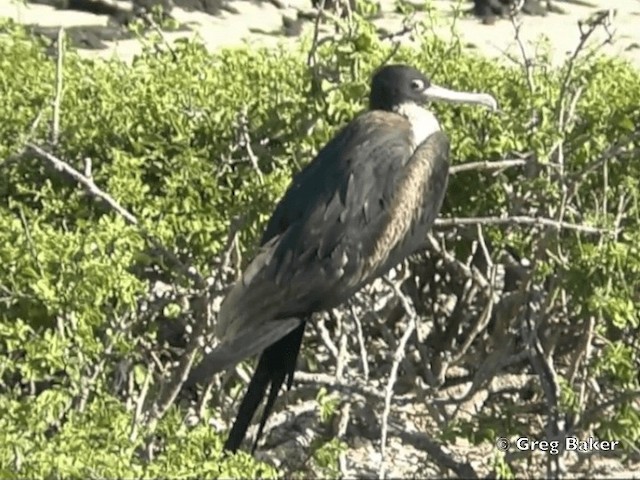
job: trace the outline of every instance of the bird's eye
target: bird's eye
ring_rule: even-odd
[[[419,79],[415,79],[411,81],[411,87],[413,90],[420,91],[424,90],[425,86],[425,82]]]

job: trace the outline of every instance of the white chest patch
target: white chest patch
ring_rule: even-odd
[[[441,130],[440,125],[434,114],[428,110],[413,102],[400,104],[396,111],[397,113],[407,118],[411,125],[414,141],[414,149],[423,142],[432,134]]]

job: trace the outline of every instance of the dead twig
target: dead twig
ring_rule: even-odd
[[[53,145],[57,145],[58,143],[60,127],[60,108],[62,96],[63,82],[64,43],[65,34],[63,26],[58,30],[57,45],[57,53],[55,85],[55,95],[53,105],[53,116],[51,141]]]
[[[578,44],[572,53],[567,63],[567,69],[561,83],[560,91],[556,103],[556,118],[559,118],[563,100],[570,83],[577,59],[580,54],[584,49],[588,40],[599,27],[603,26],[611,38],[612,34],[608,32],[608,27],[612,19],[612,9],[596,13],[594,17],[584,22],[579,20],[578,24],[580,31],[580,39]],[[583,25],[588,26],[587,30],[583,29]]]
[[[312,42],[307,58],[307,66],[313,70],[315,75],[316,71],[317,65],[317,49],[319,45],[320,23],[325,7],[326,0],[320,0],[317,10],[316,18],[315,18]]]
[[[556,371],[553,363],[552,352],[546,353],[542,345],[538,333],[538,328],[545,314],[543,303],[548,302],[550,296],[547,292],[543,292],[534,286],[531,280],[524,291],[528,291],[528,298],[520,316],[520,334],[529,355],[529,361],[540,380],[545,397],[546,404],[548,409],[546,413],[549,419],[546,430],[548,439],[560,441],[565,435],[565,422],[561,415],[559,402],[560,398],[560,388]],[[555,455],[548,458],[547,467],[547,478],[558,478],[564,470],[563,455]]]
[[[177,366],[168,379],[161,385],[160,392],[157,399],[143,415],[150,431],[153,431],[158,422],[164,415],[173,403],[189,374],[199,347],[199,339],[201,339],[201,333],[208,321],[200,322],[200,328],[198,332],[193,335],[188,345]],[[199,317],[207,319],[210,312],[210,302],[207,294],[200,298],[195,308]]]
[[[142,386],[136,402],[136,406],[132,421],[129,439],[132,443],[137,438],[139,423],[143,409],[144,404],[146,400],[153,375],[155,364],[151,363],[147,365],[147,372]]]
[[[434,225],[441,228],[447,228],[474,225],[519,225],[542,226],[558,229],[570,230],[592,234],[600,234],[611,233],[610,231],[590,226],[554,220],[549,218],[521,216],[498,217],[440,218],[435,221]]]
[[[527,160],[523,159],[509,159],[511,160],[494,161],[496,162],[487,161],[473,162],[452,166],[449,170],[450,175],[454,175],[465,172],[472,171],[482,171],[503,170],[514,167],[527,165]]]
[[[383,393],[376,389],[360,382],[352,379],[347,380],[343,379],[338,379],[333,375],[317,373],[312,374],[305,372],[296,372],[295,378],[297,382],[304,384],[321,385],[334,390],[338,390],[350,394],[356,394],[366,398],[379,401],[383,401],[385,397]]]
[[[352,303],[350,307],[352,318],[355,324],[357,333],[357,337],[360,355],[361,362],[363,370],[364,379],[368,381],[370,370],[369,372],[369,367],[366,348],[364,338],[362,326],[359,316],[356,311]]]
[[[397,430],[395,433],[398,437],[423,450],[441,466],[454,472],[459,478],[470,479],[477,479],[478,475],[472,465],[467,462],[460,462],[454,459],[451,455],[444,451],[441,445],[429,438],[424,434],[411,432],[404,430]]]
[[[404,357],[407,344],[411,336],[417,329],[417,314],[410,301],[401,291],[398,282],[389,282],[396,296],[403,307],[408,317],[409,323],[402,336],[393,355],[393,360],[385,392],[385,400],[381,423],[380,454],[380,461],[378,475],[379,479],[384,479],[386,474],[386,465],[385,461],[387,437],[388,433],[388,418],[390,413],[392,396],[397,377],[399,367]]]
[[[22,207],[19,203],[18,206],[18,210],[22,226],[26,237],[29,250],[40,275],[44,277],[44,270],[42,265],[38,257],[38,253],[30,231],[30,229]]]
[[[435,238],[431,234],[427,236],[427,245],[440,256],[444,260],[446,265],[450,266],[453,271],[459,275],[472,280],[480,287],[481,287],[484,293],[489,296],[492,294],[492,289],[490,283],[478,269],[473,266],[469,267],[460,261],[452,254],[441,246]]]
[[[171,54],[174,61],[178,62],[178,57],[161,27],[155,21],[149,13],[143,13],[143,19],[149,23],[154,30],[160,37],[163,43],[167,48]]]
[[[533,78],[533,62],[527,53],[520,34],[522,23],[516,16],[517,12],[512,10],[510,14],[510,20],[514,30],[515,40],[519,48],[523,62],[523,66],[528,87],[531,95],[535,95],[535,84]]]
[[[110,195],[99,188],[92,179],[88,178],[67,163],[36,145],[28,141],[27,147],[33,150],[39,157],[47,160],[59,171],[64,172],[85,187],[91,195],[107,203],[111,209],[115,211],[132,225],[138,225],[138,221],[136,217],[122,206]]]
[[[312,322],[312,326],[316,327],[316,329],[322,342],[326,347],[333,357],[337,360],[339,356],[338,348],[333,341],[329,332],[326,326],[326,319],[324,316],[316,322]]]
[[[240,139],[240,145],[244,147],[246,151],[253,169],[256,171],[260,185],[264,184],[264,176],[259,166],[258,159],[252,148],[249,130],[249,126],[248,113],[246,107],[244,107],[238,116],[238,127]]]

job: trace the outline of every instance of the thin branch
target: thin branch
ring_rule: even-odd
[[[143,17],[145,21],[147,21],[152,27],[159,35],[161,39],[173,57],[174,61],[178,62],[178,57],[163,31],[161,27],[157,24],[151,15],[147,13],[144,13]]]
[[[609,35],[611,36],[608,30],[608,24],[611,19],[611,10],[604,10],[601,12],[597,12],[595,16],[587,22],[588,28],[585,32],[582,27],[585,22],[579,21],[578,25],[580,29],[580,39],[578,44],[572,53],[567,64],[567,69],[562,82],[556,105],[556,117],[558,117],[561,107],[562,100],[563,100],[571,79],[577,58],[580,53],[585,47],[586,43],[599,26],[603,26]]]
[[[411,336],[417,329],[417,314],[414,309],[409,300],[401,291],[397,282],[390,283],[409,318],[409,324],[405,330],[398,344],[393,356],[393,360],[385,393],[384,409],[382,414],[381,429],[380,461],[378,475],[379,479],[384,479],[386,474],[386,468],[385,459],[388,430],[388,419],[390,412],[394,386],[397,380],[398,369],[405,355],[406,346]]]
[[[339,346],[338,355],[336,361],[335,379],[338,379],[343,377],[344,370],[346,366],[347,362],[347,358],[349,355],[348,348],[348,339],[346,329],[344,324],[342,321],[342,312],[334,312],[334,314],[338,320],[338,329],[340,333],[339,338]]]
[[[62,95],[63,83],[63,72],[64,50],[64,27],[61,27],[58,32],[57,43],[57,56],[56,69],[55,96],[53,104],[53,116],[52,135],[51,139],[53,146],[58,144],[60,125],[60,107]]]
[[[325,7],[326,0],[320,0],[320,4],[318,6],[314,26],[312,42],[308,55],[307,60],[307,66],[315,71],[317,64],[317,60],[316,56],[318,45],[319,36],[320,30],[320,23]]]
[[[333,375],[318,373],[296,372],[295,376],[296,382],[304,384],[319,385],[353,395],[357,394],[369,399],[383,401],[385,398],[384,394],[374,388],[355,380],[338,379]]]
[[[560,398],[560,388],[557,374],[551,357],[552,353],[547,354],[544,350],[537,331],[544,312],[541,303],[543,294],[530,286],[526,289],[529,293],[521,319],[520,334],[529,356],[530,363],[540,380],[548,410],[546,415],[550,418],[547,427],[547,438],[554,440],[560,440],[565,435],[565,424],[564,417],[561,413],[559,404]],[[547,457],[547,478],[558,478],[564,468],[562,455]]]
[[[336,433],[336,437],[342,439],[345,435],[349,424],[350,418],[351,402],[345,402],[340,410],[340,415]],[[338,461],[341,475],[341,478],[345,478],[349,477],[349,474],[346,461],[346,452],[342,451],[339,455]]]
[[[27,243],[32,256],[37,267],[40,275],[44,277],[44,270],[38,256],[36,247],[30,232],[30,229],[22,207],[19,203],[18,205],[18,209],[21,222],[27,239]]]
[[[41,108],[38,112],[31,125],[28,132],[24,135],[20,135],[21,138],[17,144],[21,146],[19,150],[15,153],[11,154],[3,160],[0,159],[0,168],[8,166],[14,162],[18,161],[24,154],[27,148],[26,145],[33,137],[43,117],[44,112],[45,108]]]
[[[398,51],[402,43],[401,41],[403,37],[416,31],[416,24],[412,21],[411,17],[403,19],[403,26],[401,30],[397,32],[389,33],[385,33],[378,36],[382,40],[391,40],[393,44],[392,48],[385,58],[381,63],[381,66],[389,62],[395,55]]]
[[[482,312],[477,318],[469,332],[466,336],[466,338],[463,344],[459,350],[453,357],[450,362],[450,364],[457,364],[464,356],[467,352],[478,335],[485,329],[492,317],[494,302],[493,296],[490,296],[486,306]]]
[[[66,173],[85,187],[91,195],[104,201],[108,204],[110,208],[114,210],[132,225],[138,225],[138,221],[136,217],[122,206],[110,195],[102,190],[90,179],[62,160],[32,143],[30,141],[25,145],[39,155],[38,156],[47,160],[59,171]]]
[[[514,30],[515,39],[519,47],[523,62],[523,66],[529,89],[531,95],[535,95],[535,86],[533,78],[533,63],[531,59],[527,54],[520,33],[523,23],[516,18],[516,12],[512,11],[510,15],[510,20]]]
[[[585,429],[589,424],[597,421],[597,419],[601,418],[598,414],[602,413],[605,410],[612,407],[617,407],[623,403],[635,401],[640,399],[640,391],[639,389],[620,392],[616,397],[593,406],[585,411],[581,417],[581,419],[576,426],[576,429]]]
[[[338,348],[333,341],[330,334],[325,325],[326,319],[323,315],[323,317],[311,325],[315,326],[320,338],[327,349],[335,359],[338,359],[339,353]]]
[[[569,384],[573,386],[576,374],[580,366],[584,374],[580,384],[578,397],[579,411],[584,413],[585,402],[586,398],[587,382],[589,378],[589,374],[588,369],[590,364],[591,356],[593,350],[592,343],[596,321],[594,316],[590,315],[588,319],[582,335],[581,344],[578,348],[572,363],[569,366],[567,376]],[[580,413],[576,416],[571,416],[573,425],[578,422],[580,418]]]
[[[88,157],[84,159],[84,174],[88,179],[92,179],[93,178],[92,171],[92,162],[91,158]]]
[[[132,443],[137,438],[139,423],[143,409],[143,406],[147,397],[155,365],[154,363],[147,364],[147,372],[142,386],[136,402],[136,406],[132,421],[129,438]]]
[[[460,261],[452,254],[441,246],[436,239],[431,234],[427,236],[427,245],[436,252],[454,272],[466,278],[471,279],[480,287],[487,296],[492,295],[493,290],[489,282],[476,267],[472,266],[470,268]]]
[[[526,165],[527,161],[526,159],[510,159],[512,160],[494,161],[496,162],[487,161],[473,162],[452,166],[449,170],[450,175],[453,175],[469,171],[478,171],[501,170],[513,167],[522,166]]]
[[[238,117],[238,126],[241,146],[243,144],[253,168],[257,173],[260,185],[264,184],[264,177],[259,165],[258,158],[255,154],[251,146],[251,140],[248,125],[249,124],[248,117],[248,113],[246,107],[243,108]]]
[[[354,306],[350,305],[352,317],[356,326],[357,336],[362,367],[365,380],[368,380],[370,372],[369,367],[366,348],[364,338],[362,325],[359,316],[356,311]]]
[[[187,378],[194,361],[199,346],[197,340],[198,336],[196,334],[192,339],[175,370],[171,375],[161,386],[158,398],[148,410],[144,416],[148,427],[150,431],[154,430],[157,423],[171,406]]]
[[[518,216],[513,216],[509,217],[497,217],[441,218],[436,220],[434,225],[441,228],[445,228],[475,225],[520,225],[543,226],[558,229],[562,229],[578,231],[583,233],[598,234],[610,233],[609,231],[595,227],[554,220],[549,218],[540,217]]]
[[[402,38],[411,33],[415,30],[415,23],[407,21],[402,23],[404,24],[401,29],[395,32],[382,32],[379,36],[380,40],[393,40],[398,38]],[[387,62],[380,62],[383,64]]]

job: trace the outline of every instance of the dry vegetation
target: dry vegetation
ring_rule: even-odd
[[[543,54],[507,66],[463,54],[458,41],[418,40],[416,47],[399,47],[393,34],[382,41],[371,24],[356,15],[335,22],[336,34],[327,39],[314,34],[298,52],[231,50],[212,55],[200,45],[184,42],[170,48],[158,37],[133,64],[82,60],[60,44],[53,59],[17,26],[5,23],[0,34],[0,84],[5,92],[0,139],[0,472],[7,477],[104,477],[392,476],[559,476],[630,470],[640,461],[639,368],[640,221],[637,201],[640,73],[622,62],[598,57],[580,48],[561,69],[550,69]],[[437,83],[492,92],[501,101],[500,115],[449,106],[434,107],[452,140],[454,168],[443,212],[423,252],[357,295],[347,306],[317,317],[307,333],[294,388],[278,405],[256,463],[245,454],[222,459],[220,442],[251,369],[247,363],[216,379],[195,399],[179,389],[215,320],[217,305],[250,256],[265,219],[292,175],[336,129],[362,108],[370,71],[388,59],[410,63],[432,73]],[[495,449],[496,437],[558,440],[568,435],[619,440],[623,447],[610,455],[543,454]],[[603,14],[583,24],[582,39],[609,24]],[[426,24],[409,25],[399,34],[425,38]]]

